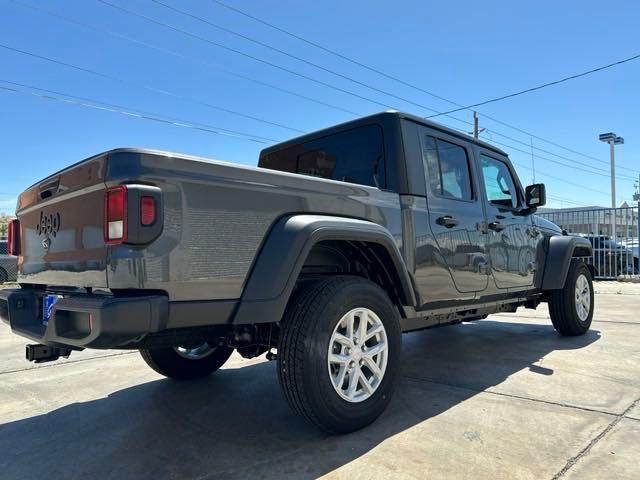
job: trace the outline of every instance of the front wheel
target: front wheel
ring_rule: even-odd
[[[549,303],[550,316],[554,327],[561,335],[568,336],[582,335],[588,331],[592,321],[594,310],[594,296],[592,278],[589,269],[583,262],[575,261],[571,265],[567,274],[564,288],[550,292]]]
[[[347,433],[361,428],[371,423],[383,412],[390,400],[394,389],[399,365],[401,345],[401,332],[397,312],[384,291],[377,284],[361,278],[339,277],[320,281],[305,287],[291,302],[282,321],[281,337],[278,349],[278,377],[285,396],[293,409],[314,425],[330,433]]]
[[[201,378],[205,377],[216,371],[226,362],[233,352],[232,348],[224,346],[211,346],[205,342],[200,345],[189,347],[181,346],[140,350],[141,356],[150,367],[158,373],[167,377],[183,380]]]

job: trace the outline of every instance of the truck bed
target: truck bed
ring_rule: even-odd
[[[32,186],[19,196],[17,214],[23,226],[23,254],[19,267],[19,280],[23,283],[65,287],[89,287],[116,290],[137,289],[158,290],[166,293],[171,301],[215,300],[239,298],[245,280],[266,233],[280,216],[293,213],[340,214],[349,217],[369,220],[388,228],[398,240],[401,232],[399,195],[371,187],[152,150],[124,148],[101,153],[61,171]],[[103,217],[104,191],[111,186],[128,183],[157,186],[162,190],[162,234],[148,246],[106,245],[103,236]],[[50,244],[48,251],[42,243],[47,239]]]

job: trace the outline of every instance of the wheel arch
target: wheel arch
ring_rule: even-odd
[[[587,239],[575,236],[558,235],[550,237],[545,258],[544,273],[541,286],[542,290],[555,290],[563,288],[566,281],[567,274],[572,260],[576,258],[592,257],[592,247],[590,243]],[[594,273],[593,267],[587,264],[587,266],[592,274]]]
[[[290,297],[304,269],[306,274],[312,275],[332,272],[316,272],[314,268],[336,268],[335,274],[358,274],[379,284],[387,292],[402,314],[402,306],[416,306],[415,292],[404,262],[393,237],[387,229],[375,223],[363,220],[333,216],[300,214],[285,217],[276,222],[263,243],[248,277],[233,322],[237,324],[279,321],[284,312]],[[353,267],[357,264],[370,266],[369,270],[354,271]]]

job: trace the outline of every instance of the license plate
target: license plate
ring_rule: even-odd
[[[42,321],[43,325],[47,325],[51,315],[53,308],[54,304],[63,296],[59,295],[44,295],[42,303],[43,312]]]

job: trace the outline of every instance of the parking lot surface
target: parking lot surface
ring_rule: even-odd
[[[631,294],[597,293],[596,312],[591,332],[582,337],[562,338],[552,329],[546,307],[490,316],[487,320],[408,334],[403,337],[403,365],[399,388],[388,409],[374,425],[347,436],[327,436],[311,428],[290,411],[278,387],[274,365],[261,359],[245,360],[235,354],[223,369],[202,382],[177,382],[164,379],[149,369],[136,352],[90,351],[72,354],[69,360],[34,366],[23,360],[24,341],[0,326],[0,479],[65,478],[117,479],[128,478],[156,479],[263,478],[381,478],[566,479],[640,478],[640,295]]]

